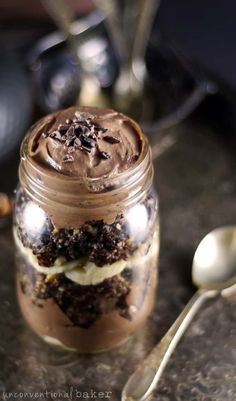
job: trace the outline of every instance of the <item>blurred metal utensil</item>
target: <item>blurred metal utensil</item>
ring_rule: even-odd
[[[22,60],[16,52],[3,50],[0,66],[0,85],[1,89],[0,102],[0,117],[1,121],[0,128],[0,164],[5,163],[14,153],[19,145],[20,142],[31,121],[32,111],[32,104],[30,84]]]
[[[155,16],[160,5],[161,0],[140,0],[139,14],[137,23],[133,38],[133,44],[131,58],[131,71],[132,83],[133,90],[142,91],[146,73],[145,54],[150,36]]]
[[[135,110],[140,114],[142,107],[143,97],[142,97],[146,71],[145,64],[145,53],[154,18],[160,2],[159,0],[94,0],[97,6],[106,17],[107,26],[119,55],[121,64],[120,71],[120,75],[115,86],[114,95],[114,107],[120,110],[133,115]],[[141,117],[137,115],[136,118]]]
[[[66,42],[66,34],[58,30],[50,33],[38,41],[30,51],[27,58],[29,67],[32,72],[32,80],[34,87],[35,99],[45,113],[49,113],[59,109],[64,108],[77,103],[81,87],[81,70],[77,63]],[[119,72],[119,66],[117,54],[114,51],[109,37],[104,24],[104,16],[96,10],[89,14],[74,21],[71,25],[70,30],[78,47],[78,54],[83,67],[86,72],[83,76],[91,76],[96,82],[96,86],[101,93],[110,94]],[[88,104],[89,100],[95,103],[94,92],[91,92],[83,87],[84,99],[80,97],[80,103]],[[99,102],[102,96],[99,94]]]
[[[106,18],[105,22],[107,26],[110,35],[121,62],[122,62],[126,52],[126,48],[121,27],[122,21],[118,2],[115,0],[93,0],[97,7]]]
[[[72,10],[69,4],[66,0],[41,0],[43,4],[50,14],[61,31],[64,33],[70,49],[75,58],[79,70],[81,75],[80,86],[81,84],[80,93],[78,99],[78,103],[84,105],[92,106],[99,105],[105,105],[106,102],[103,95],[100,90],[99,84],[95,76],[93,76],[86,71],[84,67],[83,62],[80,57],[79,46],[80,45],[73,34],[71,28],[74,18]]]
[[[45,8],[51,16],[59,28],[66,36],[67,41],[69,45],[70,49],[75,57],[79,66],[80,66],[80,60],[78,56],[77,48],[77,44],[75,40],[74,36],[71,32],[71,25],[74,19],[74,16],[71,8],[69,4],[66,0],[41,0],[41,1]]]

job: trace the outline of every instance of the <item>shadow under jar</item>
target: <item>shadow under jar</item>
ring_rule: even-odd
[[[16,247],[18,299],[23,315],[33,330],[47,342],[85,353],[93,353],[108,350],[120,344],[145,322],[154,305],[157,279],[157,261],[159,246],[158,206],[156,194],[152,187],[153,169],[149,144],[136,123],[122,114],[104,109],[74,107],[47,116],[34,125],[22,143],[19,173],[20,182],[16,194],[14,225],[14,235]]]

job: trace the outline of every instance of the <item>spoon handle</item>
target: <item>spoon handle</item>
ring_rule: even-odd
[[[210,290],[198,290],[194,295],[176,320],[164,336],[138,368],[131,376],[127,382],[122,392],[122,401],[144,401],[152,392],[156,386],[168,362],[178,343],[194,317],[200,308],[207,299],[217,296],[220,291]]]

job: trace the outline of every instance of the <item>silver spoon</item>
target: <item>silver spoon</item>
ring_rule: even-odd
[[[198,290],[191,299],[177,319],[162,339],[151,352],[129,379],[126,384],[122,392],[122,401],[143,401],[147,399],[156,387],[167,364],[178,343],[194,317],[205,301],[218,295],[228,296],[236,286],[236,226],[226,226],[212,231],[201,241],[194,255],[192,269],[192,279]]]

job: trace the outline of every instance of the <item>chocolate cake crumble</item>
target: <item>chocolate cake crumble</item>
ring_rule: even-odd
[[[121,316],[129,320],[131,319],[129,311],[129,306],[126,301],[127,296],[130,291],[130,285],[132,281],[132,276],[128,268],[124,274],[122,280],[115,276],[97,285],[82,286],[77,284],[66,278],[63,274],[51,275],[48,280],[45,275],[38,273],[34,270],[22,259],[21,263],[24,274],[22,276],[20,283],[21,288],[25,295],[29,296],[36,305],[41,305],[41,300],[53,298],[58,306],[67,316],[73,325],[87,329],[103,314],[116,309]]]
[[[37,257],[39,265],[50,267],[53,266],[58,257],[64,257],[66,261],[71,261],[84,257],[89,261],[94,262],[100,269],[104,265],[113,263],[120,260],[127,260],[129,256],[133,254],[137,248],[137,244],[135,238],[131,239],[129,229],[125,217],[122,213],[118,214],[115,220],[112,224],[106,224],[103,220],[89,221],[85,224],[81,225],[80,229],[55,229],[53,223],[49,217],[45,220],[44,231],[39,238],[28,234],[22,217],[27,204],[31,200],[23,190],[19,190],[16,204],[17,220],[16,218],[17,233],[24,246],[32,250],[34,255]],[[149,195],[145,200],[145,204],[150,220],[152,215],[152,211],[154,207],[154,198]],[[142,240],[147,240],[145,236]]]

